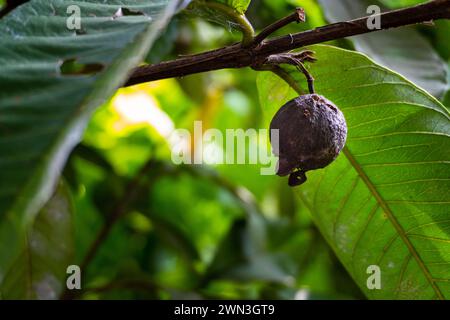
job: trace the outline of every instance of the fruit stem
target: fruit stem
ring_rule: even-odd
[[[253,67],[254,70],[259,71],[269,71],[274,73],[275,74],[287,83],[298,95],[302,95],[306,92],[299,86],[294,78],[284,69],[277,65],[264,65],[257,67]]]
[[[310,94],[315,94],[314,81],[315,80],[311,74],[306,68],[302,62],[298,61],[297,68],[298,70],[304,74],[307,80],[308,86],[308,87]]]
[[[260,65],[253,66],[253,69],[258,70],[269,70],[273,71],[278,75],[284,79],[292,87],[298,92],[291,84],[291,78],[295,83],[295,80],[290,76],[286,79],[287,72],[281,73],[279,69],[283,69],[278,65],[285,64],[294,65],[299,71],[305,75],[308,85],[309,92],[313,94],[315,93],[314,82],[315,79],[307,69],[303,63],[305,61],[313,62],[317,60],[313,56],[314,52],[309,50],[305,50],[297,53],[284,53],[271,55],[266,58]],[[278,66],[278,68],[269,68],[272,66]]]

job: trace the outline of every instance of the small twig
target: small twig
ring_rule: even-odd
[[[268,26],[261,31],[253,40],[252,46],[253,44],[254,46],[258,45],[270,35],[287,25],[293,22],[298,22],[296,23],[304,22],[305,20],[305,13],[303,9],[304,8],[296,8],[296,11],[290,15],[283,18]]]

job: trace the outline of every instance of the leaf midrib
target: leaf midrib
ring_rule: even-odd
[[[416,261],[420,269],[429,283],[440,300],[444,300],[444,297],[441,291],[434,281],[432,276],[430,272],[424,262],[421,258],[419,254],[407,236],[405,231],[394,215],[388,204],[384,200],[374,185],[366,174],[363,169],[358,163],[353,156],[348,147],[344,147],[343,152],[352,166],[356,171],[360,177],[364,182],[371,193],[379,204],[394,227],[400,237],[407,247],[409,251]]]

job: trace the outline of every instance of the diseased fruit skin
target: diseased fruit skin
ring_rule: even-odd
[[[270,126],[271,132],[271,141],[274,154],[279,157],[277,175],[282,176],[290,175],[289,180],[289,185],[294,186],[304,183],[306,180],[305,172],[311,170],[323,168],[336,159],[345,144],[347,135],[347,125],[343,114],[333,103],[322,96],[315,94],[306,94],[298,97],[288,102],[278,110],[271,122]],[[279,129],[279,146],[277,149],[272,132],[273,129]]]

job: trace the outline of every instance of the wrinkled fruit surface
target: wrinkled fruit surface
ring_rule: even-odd
[[[290,175],[289,180],[289,185],[292,186],[300,185],[306,181],[305,171],[323,168],[336,159],[345,144],[347,133],[347,125],[343,114],[333,103],[322,96],[315,94],[306,94],[298,97],[288,102],[280,108],[272,120],[270,125],[271,133],[271,141],[274,154],[279,157],[277,175],[282,176]],[[278,129],[278,140],[272,133],[272,129]]]

